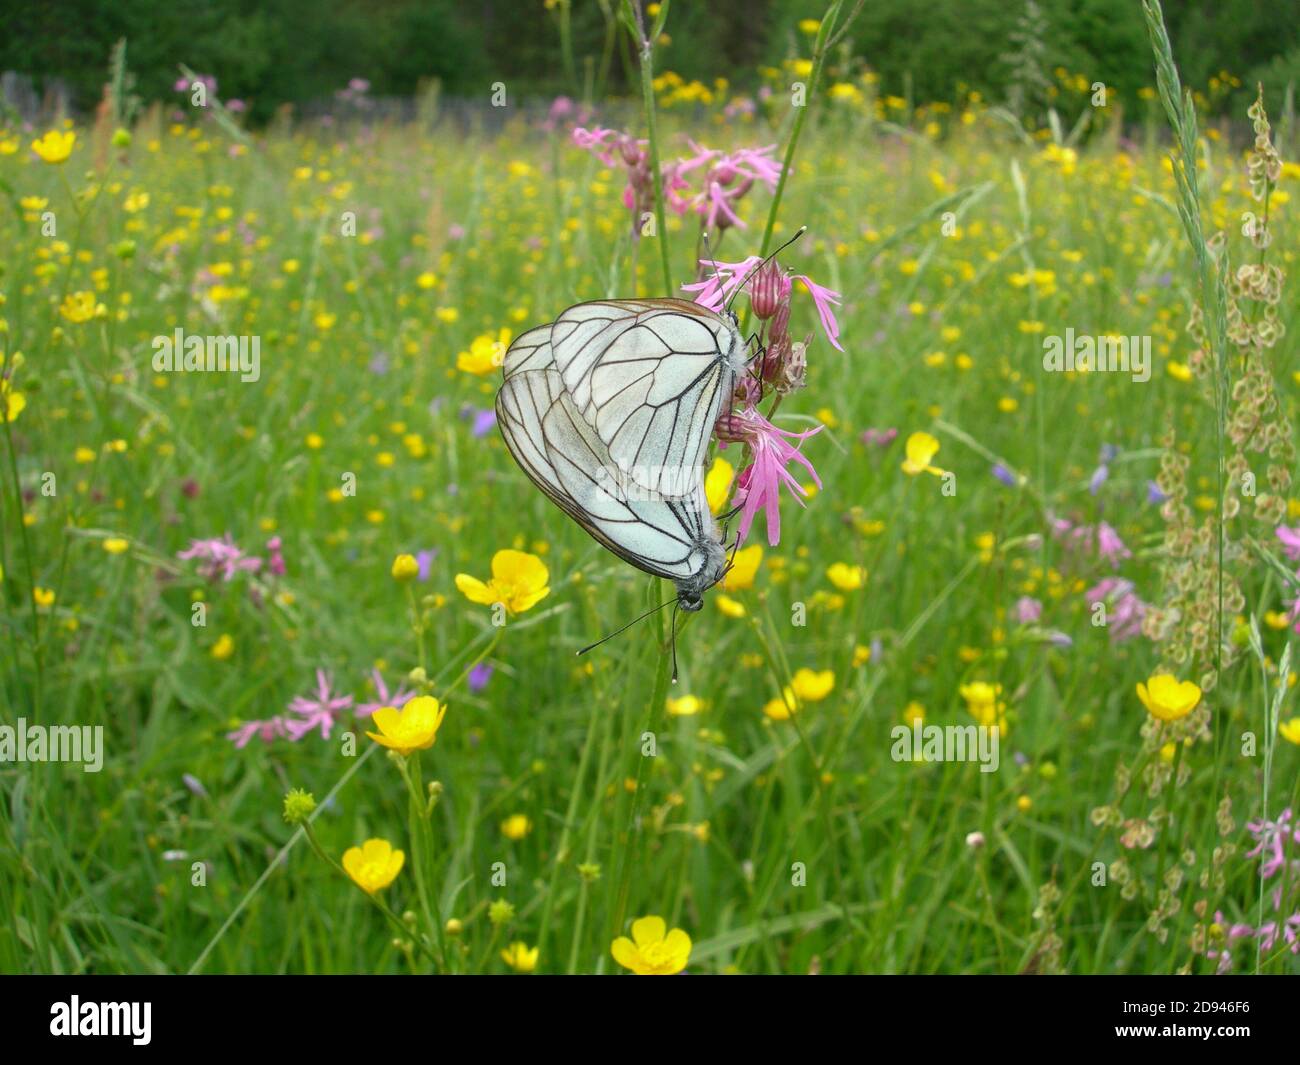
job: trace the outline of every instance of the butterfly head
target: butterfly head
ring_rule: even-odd
[[[697,612],[701,610],[703,606],[703,596],[701,592],[679,590],[677,601],[678,608],[684,612]]]

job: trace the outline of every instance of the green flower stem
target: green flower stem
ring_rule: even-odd
[[[411,929],[375,894],[367,891],[354,881],[336,860],[327,854],[316,837],[309,821],[304,821],[301,826],[309,845],[316,855],[339,876],[357,888],[389,921],[404,940],[411,935]],[[436,964],[441,964],[417,935],[411,939],[421,952]]]
[[[434,849],[431,828],[429,823],[431,808],[422,785],[418,750],[399,762],[409,795],[409,831],[413,856],[412,864],[421,908],[426,923],[429,927],[442,966],[446,967],[446,957],[443,927],[437,899],[429,886],[433,871]]]
[[[674,291],[666,225],[653,82],[653,62],[654,44],[663,28],[669,10],[669,0],[663,0],[650,34],[645,34],[639,12],[633,13],[631,0],[623,0],[624,17],[638,45],[642,92],[650,156],[650,167],[654,182],[654,202],[656,221],[656,238],[660,251],[665,296],[672,296]],[[639,226],[639,220],[633,222]]]
[[[627,814],[622,831],[614,842],[619,851],[614,866],[617,871],[615,880],[616,888],[610,911],[609,936],[611,940],[620,934],[625,919],[630,890],[631,873],[640,841],[641,829],[638,823],[642,807],[646,776],[650,759],[639,754],[639,734],[631,737],[632,744],[638,755],[635,777],[635,788],[627,805]],[[659,653],[655,667],[656,672],[642,733],[647,732],[657,734],[665,708],[671,667],[669,643],[665,636],[662,617],[660,612],[659,633]],[[658,584],[659,578],[651,578],[652,593]]]
[[[599,703],[593,699],[589,715],[587,732],[577,768],[574,775],[569,801],[555,854],[554,866],[547,890],[540,921],[537,945],[545,950],[554,904],[559,888],[559,877],[568,860],[571,839],[577,818],[578,805],[582,795],[582,786],[585,779],[593,750],[598,720],[605,716]]]
[[[865,934],[860,922],[850,911],[847,904],[848,894],[839,860],[840,848],[824,780],[824,771],[799,718],[802,709],[796,706],[790,709],[789,721],[793,726],[812,769],[820,816],[831,846],[832,870],[835,879],[836,891],[846,923]],[[778,639],[770,638],[765,628],[755,616],[751,621],[751,626],[762,648],[770,671],[782,697],[787,688],[792,688],[792,673]],[[764,616],[770,628],[771,619],[765,608]]]
[[[769,211],[759,255],[764,258],[769,251],[781,203],[807,113],[815,97],[820,83],[826,56],[830,46],[846,32],[860,11],[862,4],[858,3],[838,32],[832,37],[844,0],[833,0],[821,21],[813,51],[813,70],[804,106],[799,108],[785,149],[781,171]]]

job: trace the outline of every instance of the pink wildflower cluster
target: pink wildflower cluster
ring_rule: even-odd
[[[1300,906],[1284,918],[1285,910],[1296,906],[1295,879],[1300,872],[1300,830],[1293,820],[1293,811],[1286,807],[1275,821],[1264,819],[1247,823],[1246,827],[1257,844],[1244,857],[1258,860],[1258,874],[1262,881],[1276,880],[1270,894],[1273,916],[1256,927],[1243,922],[1229,924],[1221,912],[1215,912],[1215,923],[1220,927],[1206,956],[1217,961],[1217,973],[1224,974],[1231,971],[1233,943],[1242,939],[1255,939],[1256,951],[1271,952],[1281,938],[1292,954],[1300,954]],[[1284,904],[1290,894],[1289,905]]]
[[[792,461],[804,466],[818,488],[822,484],[813,466],[800,449],[801,443],[821,430],[822,425],[802,433],[779,429],[757,409],[769,388],[780,398],[805,387],[807,370],[806,352],[813,339],[811,334],[796,343],[789,333],[791,298],[798,280],[811,296],[830,344],[842,351],[834,308],[839,305],[840,294],[819,285],[804,275],[795,275],[773,260],[750,257],[736,263],[720,263],[701,259],[700,266],[712,272],[703,280],[682,287],[700,304],[720,314],[735,295],[745,292],[758,323],[758,350],[751,364],[751,373],[739,380],[731,409],[720,417],[714,432],[722,448],[734,442],[746,445],[750,461],[736,478],[733,504],[741,510],[737,537],[744,542],[759,511],[764,512],[769,544],[775,546],[780,538],[779,496],[782,485],[801,503],[807,493],[788,469]]]
[[[306,695],[295,696],[287,706],[287,712],[264,719],[246,722],[225,736],[240,750],[255,737],[268,744],[281,737],[295,743],[317,730],[323,739],[329,739],[333,727],[349,709],[358,717],[370,716],[378,709],[389,706],[400,709],[415,695],[402,685],[391,693],[378,669],[371,672],[376,695],[374,700],[354,707],[354,696],[333,693],[332,678],[323,670],[317,669],[315,689]]]
[[[747,444],[752,461],[738,475],[732,502],[741,508],[738,536],[740,542],[746,540],[754,519],[760,510],[764,512],[769,544],[775,546],[780,540],[779,488],[784,484],[800,505],[807,492],[787,468],[792,461],[802,464],[819,488],[822,482],[810,461],[796,446],[820,431],[822,426],[800,433],[780,429],[762,416],[751,404],[742,410],[721,416],[715,431],[722,448],[733,442]]]
[[[718,149],[709,149],[689,141],[693,155],[661,164],[660,175],[665,206],[679,216],[698,215],[707,231],[719,234],[729,227],[747,228],[734,208],[757,182],[774,190],[780,177],[781,165],[771,157],[776,145],[728,152]],[[647,141],[610,128],[575,126],[572,135],[574,145],[593,154],[606,166],[623,168],[627,178],[622,201],[632,215],[634,235],[640,236],[640,220],[654,208],[655,187]]]
[[[1117,569],[1124,560],[1131,558],[1132,554],[1113,527],[1103,520],[1095,524],[1077,524],[1063,518],[1049,516],[1049,528],[1053,537],[1064,550],[1063,565],[1086,572],[1099,562]],[[1083,594],[1090,606],[1105,604],[1107,632],[1111,643],[1121,643],[1141,635],[1143,622],[1149,606],[1137,595],[1133,582],[1118,576],[1106,576],[1087,589]],[[1037,624],[1043,608],[1040,600],[1024,597],[1016,603],[1015,616],[1020,624]]]
[[[1100,559],[1117,569],[1123,560],[1131,558],[1132,554],[1113,527],[1103,520],[1096,525],[1076,525],[1065,519],[1053,518],[1050,523],[1053,535],[1071,552],[1081,556],[1090,555],[1094,550]]]
[[[228,583],[241,573],[257,574],[266,562],[260,557],[248,555],[235,544],[228,532],[224,538],[193,539],[189,548],[177,553],[177,558],[183,560],[196,560],[200,562],[198,569],[201,576],[210,581],[221,580]],[[280,541],[278,537],[267,543],[268,550],[272,550],[272,561],[279,566],[278,573],[283,573],[283,560],[280,554]]]
[[[730,153],[715,149],[707,149],[689,140],[694,156],[678,160],[664,168],[665,204],[679,215],[694,213],[701,218],[707,232],[720,235],[728,227],[747,228],[733,207],[758,181],[774,191],[781,176],[781,164],[771,158],[775,145],[754,149],[740,149]]]
[[[224,537],[192,540],[190,548],[177,553],[177,558],[188,561],[195,560],[199,562],[198,573],[209,582],[229,582],[243,572],[252,576],[264,574],[277,579],[286,573],[281,537],[276,536],[265,542],[266,558],[248,554],[238,547],[227,532]],[[249,585],[248,594],[255,606],[261,607],[267,586],[265,582],[255,580]]]
[[[1104,601],[1107,609],[1107,627],[1111,643],[1122,642],[1140,635],[1143,621],[1148,607],[1135,592],[1133,582],[1117,577],[1107,577],[1085,592],[1085,597],[1091,606]]]
[[[704,280],[682,286],[683,290],[694,293],[694,301],[719,313],[737,292],[745,292],[757,319],[771,323],[766,338],[768,349],[786,336],[794,283],[801,283],[812,299],[824,332],[832,346],[842,351],[834,308],[840,305],[840,293],[815,283],[806,275],[790,273],[773,260],[754,272],[764,261],[755,255],[738,262],[718,262],[700,259],[700,265],[710,273]]]

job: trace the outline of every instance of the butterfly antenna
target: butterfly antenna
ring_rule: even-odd
[[[807,232],[807,225],[800,227],[798,231],[788,240],[764,259],[747,274],[739,286],[733,292],[724,309],[729,309],[732,302],[754,275],[778,255],[793,244]]]
[[[668,605],[676,605],[676,598],[666,601],[640,615],[616,630],[608,634],[594,643],[583,648],[576,652],[579,657],[630,628]]]
[[[706,257],[711,264],[714,270],[714,278],[721,293],[723,282],[721,272],[710,244],[709,235],[707,231],[702,231],[701,235]]]

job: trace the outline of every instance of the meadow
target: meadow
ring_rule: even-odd
[[[656,149],[662,163],[716,156],[682,174],[684,206],[644,219],[624,201],[627,171],[604,128],[645,132],[639,101],[449,110],[432,95],[404,122],[343,102],[332,118],[246,131],[216,97],[132,111],[117,97],[91,121],[0,127],[3,725],[102,727],[103,766],[9,760],[0,769],[0,969],[6,972],[616,972],[639,968],[711,973],[1300,972],[1299,715],[1289,665],[1300,504],[1291,434],[1300,374],[1293,372],[1296,165],[1293,124],[1273,99],[1263,155],[1246,114],[1200,123],[1186,170],[1152,71],[1144,114],[1098,105],[1087,73],[1056,72],[1057,122],[1030,127],[977,95],[926,105],[879,93],[869,72],[828,68],[806,110],[790,107],[790,79],[812,76],[816,27],[758,95],[656,73]],[[503,347],[582,299],[656,295],[773,247],[808,229],[777,261],[839,297],[829,334],[809,286],[793,285],[790,334],[808,338],[806,387],[788,392],[773,416],[816,470],[790,465],[808,498],[784,497],[778,544],[760,516],[726,579],[676,636],[680,678],[670,685],[664,613],[577,657],[669,591],[600,548],[530,484],[508,454],[492,419]],[[726,160],[783,159],[796,120],[800,137],[765,247],[776,184],[760,177],[732,199],[704,252],[700,174]],[[163,338],[257,337],[257,372],[205,371],[157,360]],[[1068,337],[1131,338],[1148,371],[1044,366],[1045,352]],[[997,734],[999,764],[939,760],[905,746],[931,726],[978,725]],[[417,695],[437,698],[446,716],[416,727],[415,754],[388,754],[373,714]],[[734,444],[710,457],[710,499],[721,512],[745,459]]]

